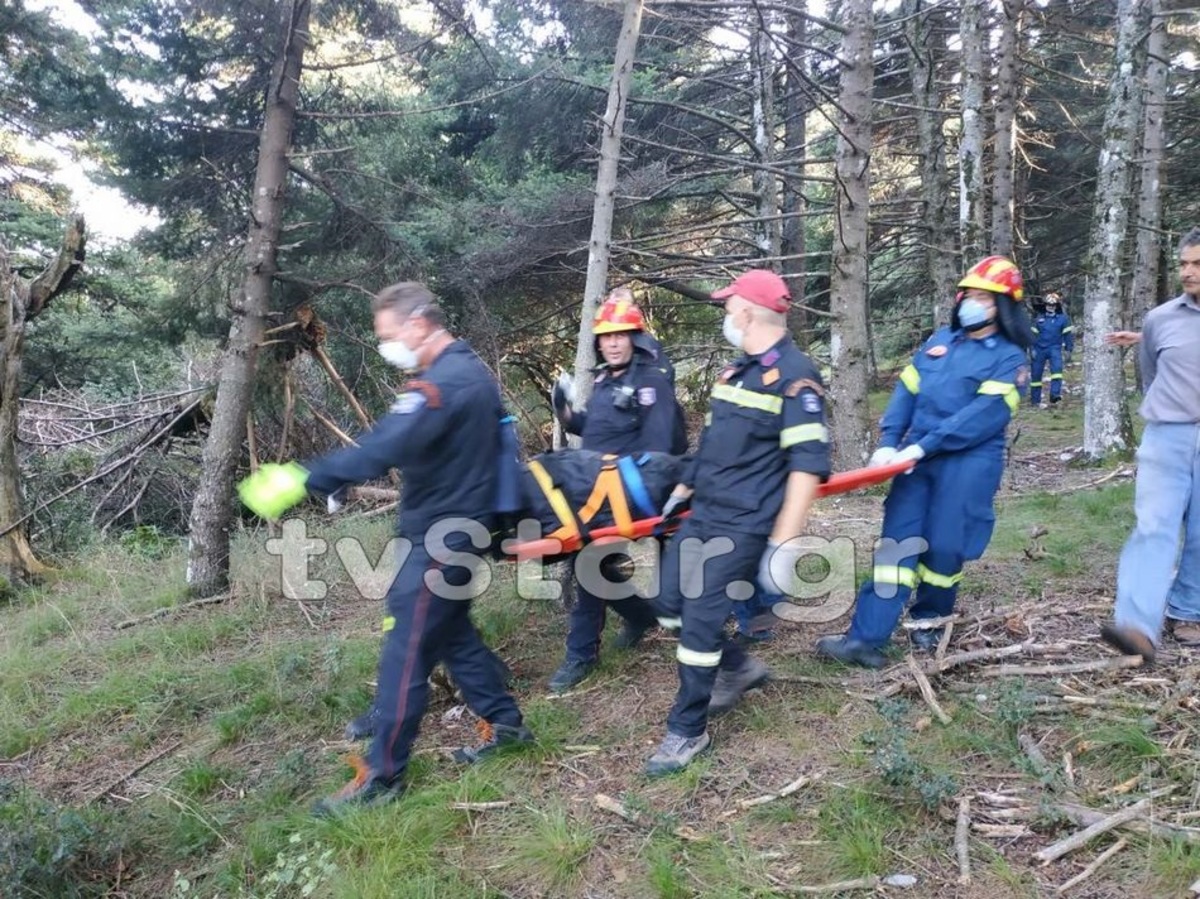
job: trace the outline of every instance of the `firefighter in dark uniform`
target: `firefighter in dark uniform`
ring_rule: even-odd
[[[331,495],[345,486],[380,477],[394,466],[403,474],[404,493],[399,512],[399,533],[413,544],[386,596],[387,610],[395,625],[386,634],[378,667],[375,732],[363,772],[345,788],[317,804],[317,813],[327,813],[343,805],[377,802],[398,793],[428,697],[428,676],[438,662],[445,663],[470,708],[480,718],[483,745],[457,750],[456,759],[469,762],[500,745],[532,741],[513,697],[506,690],[498,661],[482,641],[470,617],[470,596],[483,581],[472,577],[489,545],[497,494],[500,423],[504,412],[495,378],[467,344],[450,336],[432,294],[421,283],[405,282],[388,287],[373,300],[375,327],[383,357],[398,368],[421,373],[407,383],[388,414],[358,439],[358,443],[301,466],[264,466],[239,487],[245,504],[266,517],[276,518],[308,492]]]
[[[598,308],[593,324],[597,353],[601,358],[586,411],[572,407],[570,376],[560,378],[551,399],[566,432],[579,436],[584,450],[623,455],[639,452],[685,453],[687,446],[682,414],[675,397],[670,369],[658,343],[647,333],[644,318],[628,289],[617,289]],[[637,596],[605,601],[577,585],[569,620],[565,660],[549,681],[551,691],[566,691],[583,681],[597,664],[607,605],[623,619],[622,629],[614,643],[619,648],[633,648],[657,622],[651,604]]]
[[[951,325],[934,332],[903,371],[881,422],[881,445],[871,457],[871,466],[912,460],[916,467],[895,479],[884,505],[883,531],[874,556],[872,578],[861,587],[848,633],[818,640],[817,655],[876,669],[887,661],[882,651],[912,598],[910,617],[915,620],[940,618],[953,612],[964,561],[980,558],[990,540],[995,522],[993,503],[1004,469],[1007,426],[1020,405],[1020,394],[1029,380],[1026,352],[1033,338],[1023,304],[1023,279],[1013,261],[993,255],[973,266],[959,284],[962,289],[952,313]],[[914,629],[911,638],[917,649],[935,650],[943,633],[941,628]]]
[[[1074,328],[1070,319],[1062,307],[1060,294],[1051,292],[1044,297],[1039,313],[1034,320],[1032,330],[1035,337],[1030,386],[1030,403],[1037,408],[1041,405],[1044,370],[1049,365],[1050,375],[1049,401],[1052,405],[1060,402],[1062,393],[1064,362],[1069,365],[1074,348]]]
[[[790,299],[786,284],[774,272],[752,269],[712,296],[725,305],[724,335],[746,354],[724,370],[713,389],[708,421],[690,472],[663,509],[664,519],[674,517],[689,500],[693,510],[669,545],[662,568],[662,589],[657,605],[662,626],[681,629],[677,653],[680,687],[667,720],[667,735],[646,765],[647,774],[660,775],[681,769],[708,746],[707,718],[730,710],[747,690],[760,686],[770,676],[766,666],[726,637],[724,627],[733,601],[748,601],[757,586],[769,593],[787,593],[796,580],[796,564],[806,552],[799,544],[818,485],[829,476],[830,466],[821,377],[809,358],[795,346],[786,328],[786,314]]]

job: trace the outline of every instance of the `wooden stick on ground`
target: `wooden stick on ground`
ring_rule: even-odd
[[[935,662],[939,664],[945,658],[956,624],[952,621],[947,623],[934,655]]]
[[[645,822],[640,814],[629,809],[618,800],[605,794],[596,794],[593,799],[594,805],[598,808],[616,815],[638,826],[643,826]],[[674,835],[682,839],[694,841],[702,838],[693,829],[686,826],[679,826],[672,831]]]
[[[1017,741],[1031,762],[1038,776],[1049,776],[1052,772],[1051,765],[1033,738],[1028,733],[1020,733]]]
[[[1081,872],[1058,887],[1056,892],[1060,895],[1083,882],[1095,873],[1106,861],[1126,847],[1127,839],[1121,838],[1101,854]]]
[[[177,605],[160,608],[148,614],[135,618],[124,620],[115,625],[115,629],[124,629],[196,607],[205,605],[221,603],[230,598],[231,594],[226,593],[215,596],[197,599]]]
[[[739,801],[736,811],[724,813],[723,817],[729,817],[740,811],[766,804],[791,795],[820,777],[820,775],[803,775],[774,793],[767,794],[753,798]]]
[[[481,811],[496,810],[508,808],[515,804],[511,801],[488,801],[486,802],[458,802],[452,803],[450,807],[454,810],[471,811]]]
[[[949,724],[951,720],[950,716],[944,711],[938,702],[931,684],[916,662],[911,654],[907,658],[907,663],[923,699],[942,724]]]
[[[959,801],[955,838],[955,847],[959,868],[958,884],[967,885],[971,883],[970,859],[969,849],[970,817],[970,797],[962,797]]]
[[[1117,670],[1141,666],[1143,662],[1142,656],[1120,656],[1088,662],[1040,666],[1002,665],[981,669],[975,674],[982,677],[1052,676],[1109,670]]]
[[[1138,802],[1100,820],[1080,831],[1036,853],[1034,857],[1045,865],[1084,846],[1094,838],[1115,828],[1144,816],[1150,805],[1151,799],[1147,797]]]
[[[85,804],[90,804],[99,800],[126,781],[133,777],[163,757],[176,751],[182,744],[182,740],[176,740],[154,754],[130,770],[109,782],[100,790],[94,793],[87,799]]]
[[[879,887],[881,881],[879,877],[874,875],[851,880],[819,885],[786,886],[782,884],[778,885],[788,892],[792,893],[810,895],[830,893],[836,893],[854,890],[874,890]]]

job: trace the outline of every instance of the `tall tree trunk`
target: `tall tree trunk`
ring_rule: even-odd
[[[758,160],[764,166],[772,166],[775,160],[774,89],[774,76],[775,60],[771,37],[767,30],[767,11],[750,10],[757,26],[752,32],[750,61],[753,90],[752,113],[754,142]],[[759,221],[756,230],[755,240],[760,256],[775,260],[780,256],[781,238],[776,176],[762,167],[753,171],[752,179],[757,202]]]
[[[1116,17],[1118,27],[1116,56],[1109,86],[1085,281],[1084,330],[1088,337],[1084,346],[1084,380],[1086,384],[1084,418],[1084,453],[1092,459],[1127,450],[1132,442],[1132,430],[1124,395],[1124,383],[1120,352],[1103,344],[1098,337],[1118,327],[1124,270],[1128,257],[1126,240],[1131,213],[1131,184],[1139,146],[1138,133],[1142,120],[1141,74],[1135,63],[1136,45],[1144,36],[1149,20],[1149,4],[1141,0],[1119,0]]]
[[[288,169],[287,155],[291,141],[304,54],[309,38],[310,0],[292,0],[283,11],[280,44],[265,102],[245,258],[245,277],[241,290],[231,297],[231,326],[222,362],[210,433],[204,449],[202,473],[191,512],[187,583],[195,595],[210,596],[229,588],[230,527],[233,514],[233,480],[241,454],[247,416],[252,400],[258,344],[262,341],[265,318],[269,310],[273,279],[277,269],[277,254]]]
[[[619,170],[621,142],[643,10],[643,0],[626,0],[622,24],[615,51],[614,64],[605,114],[601,126],[594,206],[588,260],[575,363],[575,389],[577,400],[581,405],[590,396],[592,383],[591,372],[596,363],[592,323],[599,300],[605,291],[608,275],[611,235]]]
[[[962,130],[959,154],[959,186],[960,194],[959,215],[960,243],[964,263],[968,265],[984,254],[986,231],[985,211],[986,197],[984,163],[985,128],[984,123],[984,56],[986,11],[985,0],[963,0],[960,24],[960,38],[962,46],[962,112]]]
[[[5,531],[0,538],[0,577],[8,584],[19,583],[43,572],[46,568],[36,557],[30,545],[24,523],[24,502],[16,446],[17,441],[21,367],[27,324],[41,313],[52,299],[68,287],[83,264],[85,253],[85,226],[82,216],[74,216],[67,225],[62,246],[53,261],[32,281],[23,280],[11,264],[7,247],[0,239],[0,326],[3,330],[0,347],[0,526]]]
[[[1135,260],[1132,276],[1131,305],[1125,324],[1138,328],[1145,315],[1159,302],[1160,234],[1162,223],[1162,168],[1165,144],[1164,112],[1166,101],[1168,71],[1166,55],[1166,18],[1162,15],[1160,0],[1152,0],[1151,5],[1152,22],[1147,47],[1138,203],[1136,219]]]
[[[937,83],[938,61],[944,49],[944,39],[924,0],[907,0],[904,13],[915,113],[922,192],[924,243],[924,265],[926,273],[926,301],[935,328],[949,322],[950,299],[954,294],[959,267],[956,263],[957,228],[950,206],[952,190],[950,173],[946,164],[944,122],[942,112],[942,92]]]
[[[787,173],[783,181],[782,204],[783,220],[781,234],[782,273],[795,301],[789,313],[789,327],[798,344],[803,347],[808,346],[807,316],[800,304],[805,301],[807,268],[805,257],[806,247],[805,221],[806,217],[806,201],[803,191],[803,175],[807,151],[806,126],[811,104],[806,92],[804,77],[807,70],[807,55],[803,50],[792,55],[786,78],[786,119],[784,125],[784,151],[782,163]],[[797,48],[807,42],[806,0],[795,0],[787,16],[788,45]]]
[[[840,110],[835,169],[836,213],[830,272],[831,311],[834,316],[830,342],[832,373],[830,394],[832,402],[831,416],[835,469],[859,468],[867,457],[870,435],[868,393],[870,377],[868,339],[868,201],[871,130],[873,12],[870,0],[845,0],[842,10],[846,29],[840,54],[841,71],[838,98]]]
[[[999,39],[995,52],[997,72],[994,104],[995,116],[994,158],[992,192],[992,221],[991,252],[1012,257],[1014,245],[1014,171],[1017,140],[1016,110],[1018,105],[1020,82],[1018,70],[1020,23],[1024,10],[1024,0],[1003,0],[1000,18]]]

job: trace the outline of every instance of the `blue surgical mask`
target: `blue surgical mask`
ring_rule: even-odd
[[[958,305],[958,319],[961,326],[968,331],[975,331],[987,326],[991,321],[991,308],[972,298],[966,298]]]

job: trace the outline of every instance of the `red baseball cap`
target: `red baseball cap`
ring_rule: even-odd
[[[781,277],[772,271],[760,269],[752,269],[737,277],[729,286],[713,292],[711,296],[713,300],[722,301],[734,295],[739,296],[748,301],[779,313],[787,312],[791,300],[789,289]]]

